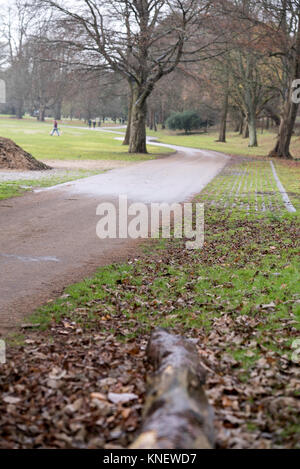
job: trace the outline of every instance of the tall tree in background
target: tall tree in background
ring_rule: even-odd
[[[127,80],[130,86],[131,97],[130,102],[131,115],[129,153],[146,153],[146,127],[147,100],[159,80],[173,71],[180,62],[184,51],[184,46],[189,38],[189,32],[198,20],[200,14],[206,12],[212,2],[204,0],[187,0],[183,2],[179,0],[77,0],[74,4],[63,1],[39,0],[38,4],[56,11],[56,20],[69,22],[76,30],[76,37],[66,42],[79,51],[93,64],[98,67],[109,68],[123,75]]]
[[[270,156],[279,157],[291,158],[290,149],[291,140],[295,126],[299,103],[293,101],[293,82],[300,77],[300,0],[260,0],[253,2],[251,0],[236,0],[232,3],[239,3],[243,4],[243,8],[233,12],[234,15],[240,17],[243,22],[245,20],[253,23],[254,27],[258,28],[259,36],[264,39],[262,42],[264,47],[260,52],[261,57],[274,59],[272,63],[273,68],[272,83],[274,89],[281,100],[280,124],[277,142],[274,148],[270,153]],[[278,118],[266,101],[265,109],[273,119],[277,120]],[[257,14],[253,15],[253,10],[257,10]]]
[[[25,101],[29,91],[29,62],[30,58],[27,43],[30,32],[34,29],[36,22],[36,11],[28,6],[28,2],[24,0],[15,0],[7,5],[2,11],[1,19],[2,35],[5,44],[6,56],[6,63],[9,67],[6,74],[6,78],[9,83],[9,87],[10,95],[14,105],[15,113],[17,118],[21,119],[24,115]]]
[[[281,69],[280,73],[282,86],[280,92],[282,102],[281,119],[277,141],[275,146],[269,156],[278,157],[291,158],[290,147],[292,137],[295,125],[299,104],[292,99],[293,91],[293,82],[300,78],[300,0],[295,0],[291,1],[287,0],[272,1],[264,0],[261,3],[264,11],[270,35],[273,37],[273,46],[270,54],[275,57],[280,58],[281,64]]]

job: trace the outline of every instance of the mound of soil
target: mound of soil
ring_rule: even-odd
[[[30,154],[25,151],[11,140],[6,138],[0,137],[0,169],[21,170],[48,170],[52,169],[52,168],[41,162],[37,160]]]

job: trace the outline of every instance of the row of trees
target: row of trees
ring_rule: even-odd
[[[300,77],[300,0],[78,0],[71,2],[64,0],[16,0],[2,19],[4,33],[2,41],[6,46],[8,66],[5,71],[18,117],[22,117],[25,107],[37,112],[41,121],[50,109],[58,119],[62,111],[88,119],[98,114],[124,117],[128,116],[128,126],[124,143],[129,145],[129,152],[146,152],[146,123],[155,129],[158,122],[163,124],[172,111],[182,112],[193,108],[206,116],[206,121],[213,121],[218,113],[220,124],[219,140],[225,143],[228,118],[236,123],[236,129],[249,139],[249,146],[258,146],[257,131],[258,121],[262,118],[271,119],[278,128],[278,138],[272,156],[291,157],[289,148],[295,125],[299,103],[292,99],[294,82]]]
[[[2,29],[2,37],[1,50],[3,59],[1,77],[7,83],[7,106],[2,108],[7,112],[15,114],[17,118],[22,118],[25,112],[37,117],[39,121],[44,121],[47,114],[60,119],[63,113],[68,116],[88,120],[97,117],[110,117],[114,119],[127,117],[127,94],[121,77],[108,72],[100,72],[89,67],[76,63],[77,58],[72,50],[59,44],[54,45],[50,40],[53,23],[51,14],[45,15],[37,19],[37,5],[31,5],[23,0],[16,0],[10,4],[0,18]]]

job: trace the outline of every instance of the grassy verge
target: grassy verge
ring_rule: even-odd
[[[78,160],[82,159],[97,160],[113,160],[136,161],[142,161],[155,158],[157,155],[170,153],[169,149],[152,146],[148,147],[149,155],[137,154],[129,154],[127,147],[122,145],[120,141],[115,140],[116,134],[104,133],[82,129],[75,129],[66,127],[62,127],[62,134],[60,138],[49,136],[52,129],[52,122],[39,123],[39,122],[32,120],[0,119],[0,135],[13,140],[36,158],[40,160],[54,159],[63,160]]]
[[[184,249],[184,242],[176,240],[151,243],[149,254],[153,252],[153,261],[148,265],[148,255],[135,262],[110,266],[101,269],[95,277],[70,287],[67,291],[67,297],[47,306],[37,315],[37,321],[47,324],[54,318],[57,320],[89,301],[97,300],[95,308],[89,308],[90,315],[99,310],[99,304],[109,312],[115,303],[116,291],[120,291],[120,302],[124,301],[125,311],[131,310],[131,299],[134,303],[133,310],[143,330],[149,330],[153,324],[171,327],[178,323],[184,328],[200,327],[204,325],[210,329],[215,313],[214,309],[246,314],[255,313],[261,304],[268,305],[277,300],[277,305],[270,307],[271,311],[281,305],[280,311],[290,310],[289,302],[284,305],[284,299],[298,297],[298,285],[299,275],[297,238],[299,218],[299,214],[291,215],[286,212],[280,195],[276,190],[275,180],[270,181],[271,171],[269,165],[264,162],[254,162],[250,171],[248,161],[242,163],[238,160],[229,165],[219,177],[214,180],[196,200],[206,204],[206,241],[203,250],[189,252]],[[151,311],[151,305],[163,308],[170,301],[170,311],[174,310],[174,302],[192,286],[193,293],[186,296],[192,299],[193,307],[175,308],[177,312],[168,316],[168,307],[161,315]],[[240,191],[237,195],[235,191],[230,194],[230,188],[239,186]],[[280,175],[292,172],[288,164]],[[274,325],[274,315],[268,315],[267,320]],[[294,306],[298,315],[300,308],[297,300]],[[249,172],[247,182],[243,173],[248,168]],[[125,288],[129,283],[133,288],[131,293]],[[243,191],[243,185],[248,186],[248,191]],[[211,298],[219,299],[216,304]],[[170,260],[170,253],[176,257]],[[266,185],[262,189],[263,181]]]
[[[284,187],[288,189],[288,194],[292,202],[299,212],[300,208],[300,166],[299,162],[290,161],[286,161],[276,160],[274,163],[277,171],[280,176],[280,179]]]
[[[38,179],[28,179],[12,181],[0,181],[0,200],[7,199],[13,197],[19,196],[35,188],[51,187],[56,185],[90,176],[95,174],[99,174],[101,171],[93,171],[79,170],[77,171],[72,171],[66,172],[62,175],[58,175],[47,177],[42,177]]]
[[[205,190],[196,200],[206,204],[205,244],[201,250],[191,251],[185,250],[185,240],[169,240],[153,242],[145,246],[145,252],[139,258],[120,265],[111,265],[100,269],[94,277],[67,288],[63,296],[40,310],[29,320],[44,329],[28,341],[27,356],[32,358],[41,348],[40,342],[51,342],[51,347],[47,345],[49,369],[58,358],[63,335],[65,356],[72,354],[78,341],[84,344],[85,352],[77,356],[77,366],[84,365],[86,355],[94,358],[97,348],[97,337],[101,334],[103,344],[118,343],[124,348],[124,356],[138,354],[140,341],[144,342],[153,326],[164,326],[197,339],[201,358],[208,371],[207,392],[216,412],[216,423],[218,446],[224,448],[299,448],[299,367],[292,359],[292,344],[300,335],[299,255],[299,213],[289,215],[285,210],[270,171],[269,162],[237,159],[233,161]],[[282,162],[277,167],[278,172],[296,201],[299,193],[294,183],[295,168]],[[114,377],[114,362],[107,351],[106,362],[110,369],[109,376]],[[68,437],[66,447],[77,446],[70,430],[66,430]],[[13,356],[20,353],[20,347],[10,351],[12,362],[17,363]],[[37,401],[34,411],[39,414],[41,405]],[[56,412],[62,412],[62,404],[56,404]],[[81,369],[84,376],[91,371]],[[43,384],[44,373],[38,378]],[[29,381],[33,372],[28,369]],[[98,365],[93,361],[95,373]],[[18,438],[18,444],[22,447],[22,440]],[[59,398],[59,391],[54,395]]]
[[[211,150],[233,155],[256,156],[267,156],[275,145],[276,139],[276,134],[267,131],[263,134],[258,136],[259,144],[258,148],[248,148],[249,139],[244,139],[236,133],[228,132],[227,137],[227,143],[221,143],[217,142],[218,136],[218,132],[210,132],[207,134],[180,135],[170,131],[165,130],[156,132],[147,130],[148,135],[157,137],[160,142],[189,147]],[[295,159],[300,159],[300,136],[292,138],[291,151]]]

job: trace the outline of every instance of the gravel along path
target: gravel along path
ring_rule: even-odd
[[[105,160],[101,161],[89,160],[80,161],[58,160],[47,160],[46,163],[53,168],[52,170],[40,171],[28,171],[6,170],[0,170],[0,183],[3,182],[23,180],[31,180],[50,179],[54,177],[62,177],[67,176],[71,179],[80,175],[80,170],[91,171],[106,171],[112,169],[122,168],[133,164],[133,162],[121,161],[115,161]]]
[[[46,163],[52,167],[56,169],[60,168],[61,169],[73,169],[96,170],[100,170],[100,171],[125,167],[134,164],[134,161],[111,160],[84,160],[80,161],[76,160],[47,160]]]
[[[72,173],[76,173],[73,171],[58,169],[52,169],[54,170],[40,171],[15,171],[4,170],[0,171],[0,182],[4,182],[24,180],[31,180],[50,179],[54,177],[60,176],[72,176]],[[78,171],[75,172],[78,174]]]

